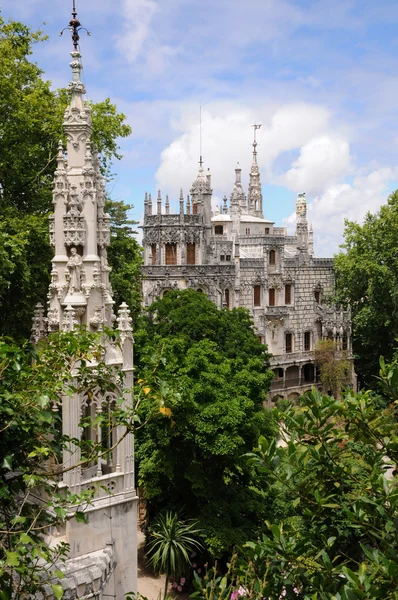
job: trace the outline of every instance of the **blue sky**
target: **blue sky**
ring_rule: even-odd
[[[316,254],[324,256],[333,254],[341,241],[344,218],[361,221],[367,210],[376,211],[398,184],[398,59],[398,3],[394,0],[289,0],[95,0],[76,0],[79,19],[93,34],[80,36],[88,98],[99,100],[109,96],[127,116],[134,135],[121,143],[124,159],[113,166],[117,177],[108,185],[113,197],[134,204],[134,218],[142,218],[144,192],[160,189],[176,203],[181,186],[186,194],[196,173],[199,153],[199,109],[201,105],[204,166],[211,169],[215,203],[232,191],[236,161],[243,169],[243,183],[247,186],[251,157],[252,123],[263,123],[258,135],[258,155],[262,179],[265,217],[294,228],[295,194],[307,192],[309,220],[313,221]],[[55,87],[65,86],[70,79],[69,58],[71,43],[68,31],[61,39],[57,34],[70,20],[71,0],[9,0],[2,5],[3,17],[19,19],[35,28],[42,26],[50,39],[36,48],[34,56]]]

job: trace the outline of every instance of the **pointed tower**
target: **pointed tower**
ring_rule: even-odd
[[[241,176],[242,170],[238,162],[235,171],[235,180],[233,190],[230,198],[231,214],[244,213],[247,211],[246,197],[243,188],[241,181]]]
[[[55,176],[53,197],[54,213],[50,217],[51,242],[56,253],[52,261],[52,281],[49,292],[49,331],[67,328],[64,312],[67,307],[71,307],[74,312],[77,324],[84,325],[91,331],[102,329],[104,325],[112,327],[114,320],[112,292],[109,280],[109,268],[107,258],[107,248],[110,242],[110,216],[104,212],[105,196],[105,184],[99,172],[99,163],[96,151],[92,155],[90,138],[92,131],[90,107],[82,101],[85,90],[80,78],[82,68],[79,49],[74,49],[71,53],[72,80],[69,87],[72,93],[71,101],[65,112],[64,127],[67,139],[67,161],[60,141]]]
[[[307,211],[306,202],[306,198],[305,193],[300,193],[302,194],[298,194],[296,202],[296,226],[297,248],[300,250],[308,252],[308,224],[306,216]]]
[[[253,125],[254,130],[253,153],[253,158],[250,173],[248,196],[248,213],[263,219],[262,198],[260,176],[260,174],[257,162],[257,151],[256,132],[262,125]]]
[[[192,207],[192,214],[202,214],[205,224],[211,227],[211,198],[212,194],[210,173],[205,174],[203,166],[203,160],[201,155],[199,163],[199,169],[197,177],[193,183],[190,191]]]
[[[85,91],[81,78],[81,56],[78,46],[80,25],[73,0],[72,18],[68,28],[72,33],[73,44],[72,61],[71,100],[65,112],[64,129],[67,140],[66,157],[61,142],[59,144],[53,194],[54,211],[50,218],[50,237],[54,252],[49,290],[47,320],[42,306],[37,306],[34,317],[32,338],[36,341],[46,335],[45,323],[49,333],[59,330],[71,331],[80,324],[93,332],[116,325],[119,333],[120,346],[116,345],[104,336],[105,356],[100,360],[123,370],[124,407],[131,404],[133,383],[133,341],[129,308],[122,304],[115,319],[107,256],[107,248],[110,242],[110,216],[104,211],[105,197],[105,185],[99,170],[98,154],[91,142],[92,127],[90,109],[83,99]],[[104,432],[96,426],[80,427],[81,418],[93,418],[105,410],[112,411],[117,399],[113,393],[88,395],[83,391],[71,396],[65,395],[62,399],[62,433],[72,440],[63,452],[63,464],[68,466],[63,475],[62,485],[73,494],[86,490],[93,490],[93,497],[88,509],[87,523],[78,522],[74,519],[67,520],[60,535],[71,546],[66,566],[68,573],[68,588],[77,598],[86,593],[99,598],[108,597],[122,600],[129,591],[136,590],[137,523],[136,519],[137,505],[134,476],[133,436],[119,424],[107,435],[113,450],[110,458],[104,461],[102,449],[94,461],[88,464],[81,461],[80,446],[76,446],[72,441],[87,436],[101,449]],[[150,212],[150,198],[146,198],[146,210]],[[57,537],[49,543],[57,543]],[[77,508],[72,506],[71,513]]]

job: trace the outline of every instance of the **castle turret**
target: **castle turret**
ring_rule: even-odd
[[[301,250],[308,251],[308,224],[306,216],[307,210],[305,193],[300,193],[302,194],[298,194],[296,202],[296,228],[297,244],[297,248]]]
[[[211,183],[211,176],[209,170],[206,176],[204,172],[202,156],[200,158],[199,165],[199,169],[197,177],[193,183],[190,191],[192,206],[192,214],[202,214],[206,226],[211,227],[211,198],[212,194]]]

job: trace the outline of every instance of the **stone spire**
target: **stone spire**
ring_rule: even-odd
[[[162,214],[162,201],[161,192],[162,191],[158,190],[157,203],[157,214],[160,215]]]
[[[211,184],[211,176],[209,171],[206,176],[204,171],[202,155],[200,156],[198,176],[193,183],[190,192],[192,204],[192,214],[202,214],[206,223],[211,227],[211,197],[212,193]]]
[[[169,197],[166,193],[165,208],[165,213],[166,215],[170,214],[170,208]]]
[[[52,263],[51,280],[49,291],[48,327],[50,331],[61,329],[69,329],[76,325],[84,325],[92,331],[101,329],[105,325],[111,327],[114,321],[112,292],[109,280],[109,268],[107,258],[107,248],[110,242],[110,216],[104,211],[105,199],[105,185],[99,170],[98,151],[92,147],[91,139],[92,129],[90,108],[83,100],[85,89],[81,79],[81,55],[77,45],[79,25],[74,8],[74,17],[70,24],[74,46],[71,56],[72,82],[68,85],[71,92],[71,100],[65,112],[63,125],[67,140],[67,161],[61,142],[58,149],[57,166],[55,173],[53,196],[54,211],[50,218],[50,237],[55,253]]]
[[[235,181],[233,190],[231,196],[231,211],[235,212],[244,213],[246,210],[246,199],[242,185],[241,180],[241,176],[242,170],[240,167],[239,163],[237,163],[237,167],[235,169]]]
[[[263,218],[262,205],[262,196],[261,189],[260,174],[257,162],[257,151],[256,132],[262,125],[253,125],[254,130],[253,153],[253,158],[249,176],[248,205],[249,214],[262,218]]]

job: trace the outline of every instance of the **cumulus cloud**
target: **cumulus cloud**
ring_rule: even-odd
[[[206,167],[211,167],[213,188],[221,197],[225,194],[229,195],[233,188],[235,163],[239,162],[243,172],[243,179],[246,185],[252,157],[253,123],[262,123],[262,128],[257,132],[258,148],[258,162],[263,174],[263,180],[272,180],[272,165],[281,154],[301,147],[328,128],[331,115],[326,108],[312,104],[294,103],[281,106],[267,104],[257,107],[250,108],[232,103],[214,103],[206,106],[202,113],[202,149]],[[179,122],[175,122],[176,139],[162,151],[160,162],[156,175],[159,185],[175,195],[182,186],[188,190],[197,171],[197,167],[200,151],[200,131],[198,111],[194,113],[191,106],[183,114]]]
[[[343,225],[345,219],[361,223],[368,211],[375,213],[386,200],[388,195],[391,191],[391,184],[398,176],[398,168],[382,167],[354,177],[352,183],[342,182],[333,184],[326,188],[323,193],[315,196],[308,202],[308,220],[313,224],[316,254],[320,256],[332,256],[338,249],[343,240]],[[294,232],[295,222],[295,215],[293,212],[284,222],[290,232]]]
[[[293,162],[292,167],[281,178],[281,183],[285,185],[289,188],[297,192],[304,191],[309,194],[320,194],[325,188],[333,183],[340,181],[349,173],[351,162],[350,147],[347,141],[339,137],[327,134],[312,139],[301,147],[300,154],[297,160]]]

